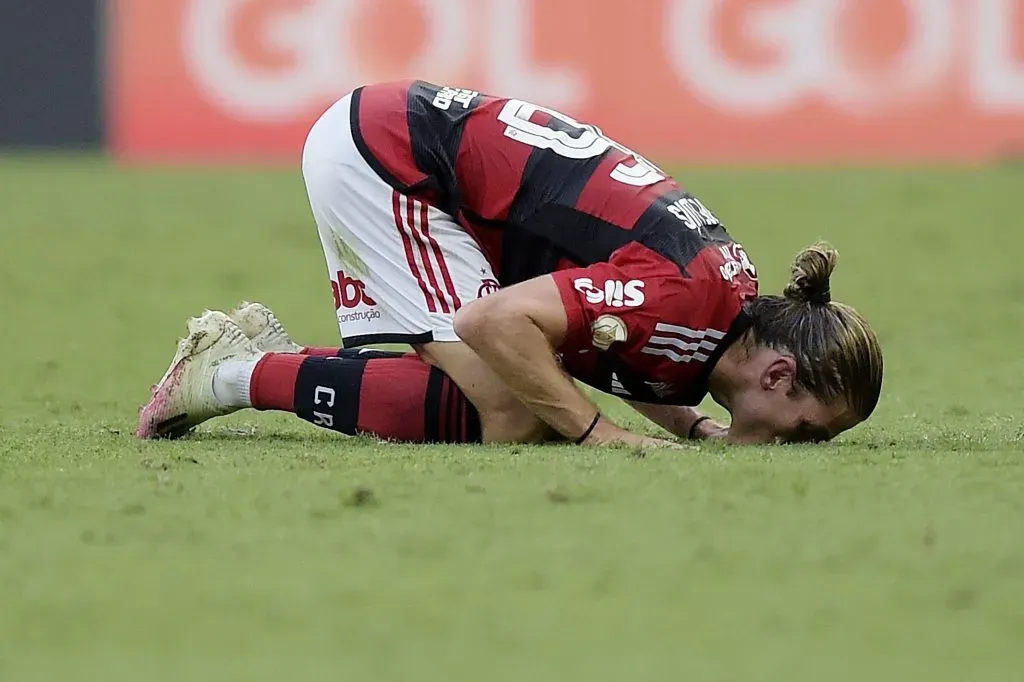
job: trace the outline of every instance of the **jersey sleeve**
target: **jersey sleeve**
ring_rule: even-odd
[[[727,260],[714,245],[692,262],[685,273],[674,263],[638,243],[632,243],[614,253],[609,261],[585,267],[562,270],[553,274],[567,317],[567,332],[559,351],[565,355],[595,351],[612,351],[639,373],[653,381],[684,382],[709,356],[741,311],[743,302],[756,294],[756,282],[721,267]]]
[[[629,275],[611,263],[599,263],[586,267],[558,271],[552,275],[558,288],[567,319],[567,331],[560,350],[582,350],[593,345],[593,328],[597,320],[605,316],[611,316],[628,329],[628,324],[641,315],[637,303],[646,303],[645,282],[630,279]],[[615,329],[609,329],[609,342],[615,342]],[[616,299],[616,290],[622,298]],[[625,337],[616,340],[624,341]]]
[[[687,288],[694,289],[700,284],[693,281],[688,288],[675,265],[639,244],[633,243],[614,253],[609,261],[578,268],[562,270],[553,274],[567,316],[567,331],[562,350],[606,349],[616,343],[620,352],[631,345],[630,341],[653,328],[658,312],[671,304],[680,316],[697,319],[705,297],[695,290],[691,296],[682,295]]]

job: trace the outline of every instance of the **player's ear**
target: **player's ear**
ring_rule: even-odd
[[[791,355],[779,354],[763,369],[760,379],[760,386],[767,391],[781,391],[786,394],[791,390],[795,381],[797,366],[795,359]]]

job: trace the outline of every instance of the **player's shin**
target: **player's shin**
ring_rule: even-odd
[[[476,411],[459,389],[444,373],[425,364],[414,355],[368,350],[362,352],[347,350],[340,356],[269,354],[252,366],[221,367],[218,372],[229,386],[222,392],[240,399],[248,385],[248,405],[260,410],[277,410],[291,412],[315,425],[349,435],[368,434],[395,441],[464,443],[480,441],[480,422]]]

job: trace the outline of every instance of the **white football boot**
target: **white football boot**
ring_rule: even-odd
[[[265,352],[286,353],[302,353],[303,347],[294,343],[274,313],[265,305],[258,303],[242,302],[228,315],[235,322],[258,349]]]
[[[137,434],[138,438],[178,438],[186,435],[192,428],[209,419],[230,414],[239,408],[226,406],[216,399],[212,383],[218,367],[228,361],[257,361],[264,355],[247,337],[243,330],[222,312],[208,311],[199,317],[190,319],[188,323],[189,334],[180,344],[167,372],[154,388],[151,400],[141,410]]]

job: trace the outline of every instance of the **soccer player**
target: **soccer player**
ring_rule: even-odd
[[[299,349],[262,306],[243,307],[230,316],[212,311],[190,322],[188,335],[140,416],[139,437],[178,436],[207,419],[249,407],[290,411],[320,426],[347,433],[371,433],[394,440],[461,442],[531,442],[559,440],[587,444],[665,445],[669,443],[626,431],[605,419],[572,379],[619,397],[678,437],[723,436],[740,443],[825,441],[867,419],[878,402],[882,379],[882,348],[867,322],[849,306],[831,302],[829,282],[838,254],[822,244],[799,253],[783,296],[758,296],[756,267],[713,212],[654,164],[605,136],[598,128],[530,103],[416,81],[360,87],[326,111],[309,133],[301,167],[326,258],[345,349]],[[728,431],[693,410],[708,393],[732,415]],[[415,355],[360,350],[360,345],[410,343]]]

